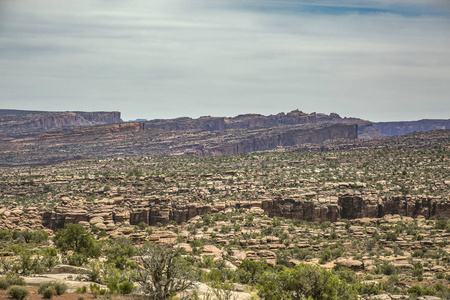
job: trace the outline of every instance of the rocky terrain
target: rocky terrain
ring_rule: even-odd
[[[21,138],[35,136],[48,131],[67,131],[77,128],[95,125],[118,123],[123,122],[120,118],[120,112],[59,112],[37,111],[9,110],[0,109],[0,143],[3,135],[3,140],[10,140],[14,138]]]
[[[31,292],[30,299],[41,299],[37,286],[56,280],[67,285],[69,292],[53,299],[93,299],[97,298],[132,299],[143,291],[135,276],[142,268],[142,250],[150,243],[181,251],[183,264],[190,272],[196,287],[176,297],[195,299],[289,299],[293,288],[285,280],[321,287],[326,284],[311,283],[312,278],[329,279],[326,289],[336,289],[342,299],[450,299],[450,130],[419,132],[379,139],[358,139],[358,125],[349,121],[333,123],[339,116],[315,115],[316,123],[308,123],[309,117],[299,111],[284,115],[268,116],[278,125],[265,127],[266,117],[240,116],[223,123],[236,124],[237,128],[214,129],[216,120],[209,120],[210,128],[179,130],[175,128],[150,128],[145,121],[83,127],[64,132],[45,132],[36,137],[16,138],[0,142],[0,241],[0,291],[10,282],[26,284]],[[85,236],[82,247],[69,248],[70,241]],[[306,124],[279,124],[295,116]],[[206,117],[182,122],[207,124]],[[61,236],[74,229],[75,234],[64,240]],[[267,296],[278,288],[278,296]],[[0,299],[6,298],[6,292],[0,292]]]
[[[414,148],[407,137],[403,137],[404,147],[399,147],[399,137],[392,138],[392,144],[379,149],[367,148],[321,152],[271,152],[255,154],[208,157],[188,156],[129,158],[121,158],[68,162],[52,166],[5,168],[0,169],[0,199],[6,208],[11,205],[24,206],[22,212],[4,208],[1,212],[8,222],[2,225],[12,228],[27,220],[54,230],[61,228],[68,222],[89,221],[92,217],[101,216],[114,223],[127,222],[136,225],[143,221],[150,225],[185,222],[194,217],[230,209],[259,207],[271,217],[282,217],[314,222],[335,222],[341,219],[379,218],[389,214],[396,214],[407,217],[421,216],[427,218],[450,217],[448,165],[450,140],[448,131],[437,131],[434,139],[428,139],[426,145],[416,142]],[[424,133],[411,134],[413,141],[428,135]],[[20,218],[27,214],[34,214],[29,218]]]
[[[376,140],[367,141],[355,140],[355,148],[323,151],[284,152],[283,148],[270,152],[202,157],[198,156],[159,156],[128,158],[112,158],[70,161],[48,166],[27,166],[0,168],[0,250],[3,267],[22,272],[22,248],[10,246],[5,238],[8,231],[24,232],[42,229],[51,236],[69,224],[79,224],[103,243],[105,259],[109,259],[108,249],[125,238],[137,247],[149,241],[181,248],[192,258],[193,267],[198,274],[200,296],[206,297],[212,277],[223,276],[235,284],[231,288],[238,299],[257,299],[263,288],[242,276],[248,261],[264,263],[275,270],[277,265],[290,268],[305,263],[326,268],[350,284],[366,299],[378,294],[377,299],[403,299],[436,294],[441,299],[447,299],[450,276],[450,251],[448,240],[450,233],[450,182],[448,177],[450,166],[450,141],[448,129],[429,133],[417,132],[406,136],[384,139],[376,147]],[[109,281],[107,272],[97,278],[92,277],[96,265],[91,262],[83,264],[86,280],[81,275],[64,273],[70,283],[79,275],[80,286],[89,279],[104,284]],[[122,124],[114,131],[139,132],[138,124]],[[51,272],[82,272],[77,269],[52,265]],[[53,264],[72,262],[64,251]],[[101,268],[108,268],[106,262],[99,261]]]
[[[414,131],[426,131],[442,129],[450,129],[450,120],[435,120],[437,119],[427,120],[423,120],[414,121],[398,122],[376,122],[372,125],[381,133],[388,136],[400,135],[404,135]]]

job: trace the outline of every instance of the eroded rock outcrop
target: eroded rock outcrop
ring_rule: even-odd
[[[0,126],[2,133],[6,136],[14,138],[21,138],[39,135],[44,132],[56,130],[63,130],[65,131],[88,126],[108,124],[117,123],[121,123],[120,112],[58,112],[36,111],[6,110],[0,110]]]
[[[142,222],[154,226],[160,223],[164,225],[172,221],[179,223],[187,222],[193,219],[204,216],[208,213],[215,213],[224,211],[228,208],[243,208],[257,210],[253,208],[261,209],[271,217],[281,217],[314,222],[323,222],[327,221],[334,222],[345,219],[381,218],[387,215],[398,215],[408,217],[415,217],[422,216],[426,218],[435,217],[443,217],[450,218],[450,202],[438,198],[426,197],[391,196],[383,199],[365,199],[359,196],[349,195],[342,195],[316,199],[299,198],[284,198],[264,199],[260,201],[230,203],[225,205],[219,203],[214,205],[204,204],[170,205],[158,199],[153,199],[144,204],[140,201],[130,202],[128,207],[98,205],[91,207],[82,207],[78,208],[59,206],[51,211],[46,211],[41,214],[43,226],[54,230],[62,228],[68,223],[80,223],[93,224],[100,229],[107,230],[115,223],[128,223],[132,225],[137,225]],[[99,211],[103,212],[103,217],[99,216]]]

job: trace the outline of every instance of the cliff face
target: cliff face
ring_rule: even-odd
[[[61,130],[66,131],[82,127],[97,125],[117,123],[123,122],[120,118],[120,112],[48,112],[28,111],[0,110],[0,131],[5,135],[12,138],[21,138],[35,136],[48,131]]]
[[[85,158],[162,155],[175,155],[194,154],[204,156],[224,154],[241,154],[256,151],[270,150],[280,146],[290,146],[307,143],[321,143],[330,139],[357,139],[357,125],[337,124],[310,124],[272,127],[253,129],[242,129],[219,131],[197,131],[193,132],[177,131],[165,131],[154,129],[145,129],[145,124],[136,122],[87,127],[77,129],[67,133],[63,132],[55,132],[45,133],[35,138],[16,140],[0,144],[0,165],[43,164],[49,164],[68,160]]]
[[[152,128],[170,131],[187,130],[196,130],[217,131],[231,129],[246,129],[287,125],[308,124],[317,123],[315,113],[307,114],[297,110],[287,113],[278,113],[280,114],[266,116],[258,114],[247,114],[234,117],[201,117],[197,119],[193,119],[187,117],[163,120],[161,119],[146,121],[145,124],[145,128]]]
[[[358,196],[346,195],[335,197],[331,197],[327,199],[319,199],[318,201],[285,199],[277,199],[270,201],[263,202],[262,208],[266,211],[268,211],[270,216],[275,216],[293,218],[308,221],[316,221],[320,222],[329,221],[334,222],[342,218],[347,219],[370,218],[380,218],[389,214],[397,214],[402,216],[415,217],[421,215],[427,218],[435,217],[436,218],[443,217],[450,218],[450,203],[442,201],[440,198],[427,197],[391,196],[380,199],[365,199]]]
[[[152,120],[144,122],[145,128],[160,129],[168,131],[196,130],[217,131],[232,129],[250,129],[291,125],[331,123],[339,123],[353,125],[358,125],[358,138],[367,139],[382,138],[386,136],[381,134],[373,125],[370,121],[363,120],[358,118],[343,118],[334,112],[329,115],[314,113],[308,114],[298,110],[295,110],[288,113],[282,113],[266,116],[258,114],[247,114],[229,118],[227,117],[202,117],[197,119],[187,118],[182,118],[163,120]]]
[[[383,122],[373,123],[375,128],[380,132],[385,135],[390,136],[400,135],[404,135],[414,131],[428,131],[440,129],[450,129],[450,119],[448,120],[424,120],[404,122]]]
[[[261,151],[270,150],[280,146],[291,146],[303,144],[319,144],[331,139],[357,139],[357,125],[335,124],[317,124],[315,125],[307,125],[280,127],[284,130],[265,130],[261,129],[257,131],[253,131],[251,134],[236,140],[210,147],[204,150],[204,154],[210,155],[227,154],[239,154],[257,151]]]

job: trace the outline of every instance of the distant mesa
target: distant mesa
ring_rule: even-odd
[[[206,116],[195,119],[187,117],[183,117],[172,119],[157,119],[144,122],[144,127],[170,131],[201,130],[210,131],[217,131],[233,129],[249,129],[291,125],[328,123],[335,123],[354,124],[358,125],[358,134],[359,138],[381,138],[385,136],[379,132],[373,127],[371,122],[357,118],[343,118],[334,112],[329,115],[318,113],[305,113],[297,109],[287,113],[279,113],[275,115],[271,115],[267,116],[259,114],[245,114],[234,117],[216,117]]]
[[[450,129],[450,119],[424,119],[416,121],[392,122],[379,122],[373,123],[374,127],[380,132],[385,135],[389,136],[404,135],[416,131],[427,131],[443,129]]]
[[[117,123],[121,123],[120,112],[61,112],[39,111],[10,110],[0,109],[0,127],[1,133],[7,137],[14,138],[23,138],[35,136],[45,132],[56,130],[69,131],[78,128],[90,126]]]
[[[136,120],[131,120],[125,121],[129,123],[136,122],[144,122],[149,120],[147,119],[134,119]]]
[[[342,117],[338,114],[306,113],[298,110],[266,116],[259,114],[244,114],[233,117],[218,117],[206,116],[195,119],[187,117],[149,120],[139,119],[132,122],[122,122],[119,112],[57,112],[6,110],[0,110],[0,166],[51,164],[68,160],[107,157],[131,157],[165,155],[197,155],[202,156],[240,154],[258,151],[290,151],[344,149],[355,147],[374,146],[388,136],[402,134],[409,132],[449,128],[449,120],[425,120],[410,122],[395,122],[373,123],[364,119]],[[336,144],[339,139],[344,141]]]

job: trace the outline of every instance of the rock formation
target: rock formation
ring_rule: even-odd
[[[194,154],[202,156],[225,154],[239,154],[273,149],[280,146],[292,146],[307,143],[322,143],[330,139],[357,139],[357,125],[328,123],[281,126],[251,129],[238,129],[213,132],[209,131],[183,131],[169,132],[158,129],[145,128],[144,123],[121,123],[76,129],[68,133],[62,132],[45,133],[35,138],[20,139],[0,143],[0,165],[22,165],[49,164],[69,160],[85,158],[163,155],[173,155]]]
[[[446,120],[439,120],[435,119],[429,120],[426,119],[417,121],[395,122],[377,122],[372,124],[377,130],[383,134],[388,136],[403,135],[416,131],[428,131],[442,129],[450,129],[450,119]]]
[[[90,222],[92,224],[102,223],[102,229],[111,230],[115,228],[107,225],[109,223],[115,224],[126,222],[132,225],[137,225],[142,222],[154,226],[159,223],[164,224],[174,221],[179,224],[186,222],[198,216],[202,217],[209,213],[217,213],[228,208],[245,209],[260,208],[271,217],[281,217],[312,222],[336,222],[343,219],[381,218],[387,215],[398,215],[408,217],[415,217],[422,216],[426,218],[450,218],[450,203],[439,198],[427,197],[394,196],[383,199],[365,199],[359,196],[343,195],[319,199],[291,198],[281,198],[267,199],[259,201],[232,203],[225,205],[219,204],[211,205],[198,203],[169,205],[158,198],[154,198],[146,202],[128,200],[129,206],[125,207],[116,205],[96,205],[90,208],[74,208],[73,205],[65,206],[64,205],[42,212],[41,216],[43,226],[55,230],[62,228],[68,223]]]
[[[21,138],[35,136],[47,131],[62,130],[66,131],[77,128],[96,125],[119,123],[123,121],[120,118],[120,112],[58,112],[36,111],[6,110],[0,110],[0,129],[3,134],[9,137],[16,138]]]
[[[234,117],[215,117],[207,116],[194,119],[186,117],[180,118],[163,120],[163,119],[152,120],[144,122],[146,128],[159,129],[169,131],[203,130],[210,131],[219,131],[231,129],[248,129],[280,126],[287,125],[312,124],[325,123],[340,123],[358,125],[358,134],[360,138],[380,138],[385,137],[373,127],[371,122],[357,118],[343,118],[334,112],[329,115],[314,113],[308,114],[298,110],[294,110],[288,113],[282,113],[266,116],[258,114],[247,114]]]

